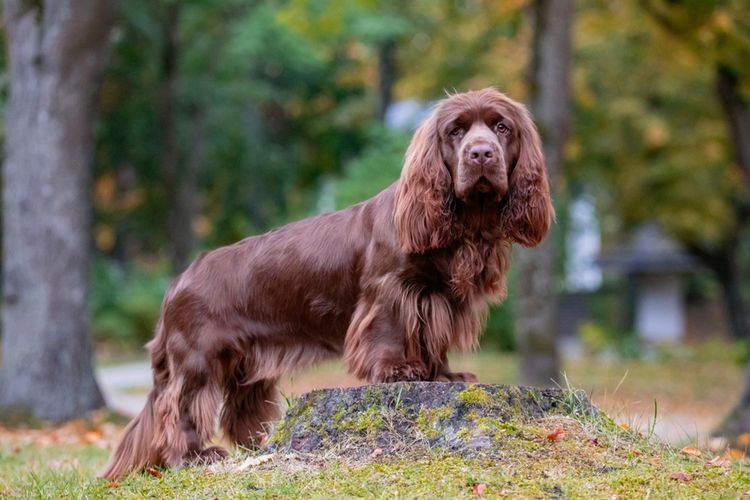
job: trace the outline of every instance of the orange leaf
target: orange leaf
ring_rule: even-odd
[[[702,456],[702,452],[698,449],[693,447],[685,447],[680,450],[684,454],[698,457]]]
[[[488,486],[484,483],[474,483],[473,487],[473,491],[476,496],[480,497],[484,497],[485,491],[487,487]]]
[[[736,448],[730,448],[728,452],[729,457],[734,460],[741,460],[745,455],[743,451]]]
[[[145,471],[149,474],[153,476],[158,478],[162,478],[163,476],[162,472],[154,468],[149,468]]]
[[[564,438],[565,438],[566,433],[563,427],[557,427],[557,428],[553,430],[550,434],[547,435],[546,439],[551,442],[559,441],[560,440]]]
[[[383,449],[381,448],[375,448],[371,454],[370,453],[370,458],[375,458],[379,456],[383,453]]]
[[[737,439],[737,442],[742,445],[750,445],[750,432],[746,432],[739,435]]]
[[[97,442],[101,440],[104,434],[100,431],[88,431],[81,436],[81,442],[88,444],[92,444]]]
[[[670,475],[670,479],[680,481],[690,481],[694,479],[694,475],[689,473],[683,472],[675,472]]]
[[[117,488],[123,485],[123,483],[115,481],[111,481],[113,482],[109,482],[106,486],[106,488]]]

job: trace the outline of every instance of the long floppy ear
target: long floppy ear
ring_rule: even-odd
[[[422,253],[428,250],[444,247],[455,239],[452,235],[452,214],[450,206],[452,181],[441,154],[436,118],[437,112],[433,113],[417,130],[406,153],[405,161],[397,188],[394,211],[394,223],[397,237],[403,251],[409,253]]]
[[[527,247],[537,246],[545,236],[555,215],[552,204],[544,157],[538,132],[529,114],[525,109],[521,109],[520,117],[519,154],[517,161],[510,174],[508,198],[502,214],[502,222],[506,237]]]

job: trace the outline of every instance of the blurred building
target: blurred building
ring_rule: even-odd
[[[634,329],[643,340],[654,343],[680,341],[685,337],[687,321],[686,302],[685,277],[697,269],[697,264],[694,258],[688,254],[673,240],[664,233],[658,224],[652,222],[643,225],[636,229],[627,245],[602,252],[598,261],[604,269],[615,271],[625,276],[630,286],[631,300],[633,315],[632,321]]]

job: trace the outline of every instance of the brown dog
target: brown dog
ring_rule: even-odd
[[[226,451],[217,447],[203,448],[212,436],[218,411],[224,434],[235,443],[250,447],[264,440],[266,425],[279,416],[274,387],[280,376],[319,361],[343,355],[351,373],[370,382],[421,381],[476,381],[472,374],[451,372],[446,357],[450,348],[468,350],[476,346],[490,304],[503,300],[511,242],[533,247],[547,234],[553,213],[539,137],[525,108],[492,88],[452,96],[442,101],[416,132],[408,150],[400,180],[371,199],[343,210],[306,219],[202,255],[167,289],[155,335],[149,346],[155,382],[144,409],[129,425],[103,476],[110,479],[152,465],[178,466],[192,460],[226,456]]]

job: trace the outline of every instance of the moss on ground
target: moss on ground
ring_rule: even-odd
[[[380,430],[383,425],[384,419],[382,411],[376,407],[369,407],[368,409],[352,418],[345,418],[341,417],[334,421],[334,429],[346,431],[353,431],[366,434],[371,437]]]
[[[586,432],[578,423],[553,421],[518,429],[519,433],[504,443],[502,459],[470,459],[422,450],[412,454],[384,456],[365,462],[317,459],[295,455],[277,455],[268,463],[237,472],[236,467],[246,457],[238,453],[221,467],[194,466],[178,470],[164,470],[162,478],[146,474],[133,475],[113,485],[95,477],[95,471],[102,466],[108,454],[104,449],[82,445],[38,447],[32,445],[0,451],[0,498],[270,498],[293,497],[320,498],[356,497],[424,497],[428,496],[472,498],[474,483],[486,483],[485,496],[597,498],[713,498],[736,498],[750,487],[749,467],[739,462],[723,467],[712,467],[702,458],[684,455],[643,440],[620,447],[605,447],[585,439]],[[568,437],[554,442],[545,442],[544,436],[550,427],[565,425]],[[688,481],[672,479],[675,472],[687,473]],[[522,444],[535,443],[535,450]]]
[[[442,406],[444,407],[432,408],[424,407],[420,408],[416,421],[417,430],[423,434],[428,439],[434,439],[438,437],[440,432],[438,424],[442,421],[450,419],[453,414],[453,409],[447,406]]]
[[[475,385],[472,385],[458,394],[458,400],[465,405],[475,405],[486,406],[490,404],[491,398],[487,391],[480,387]]]

